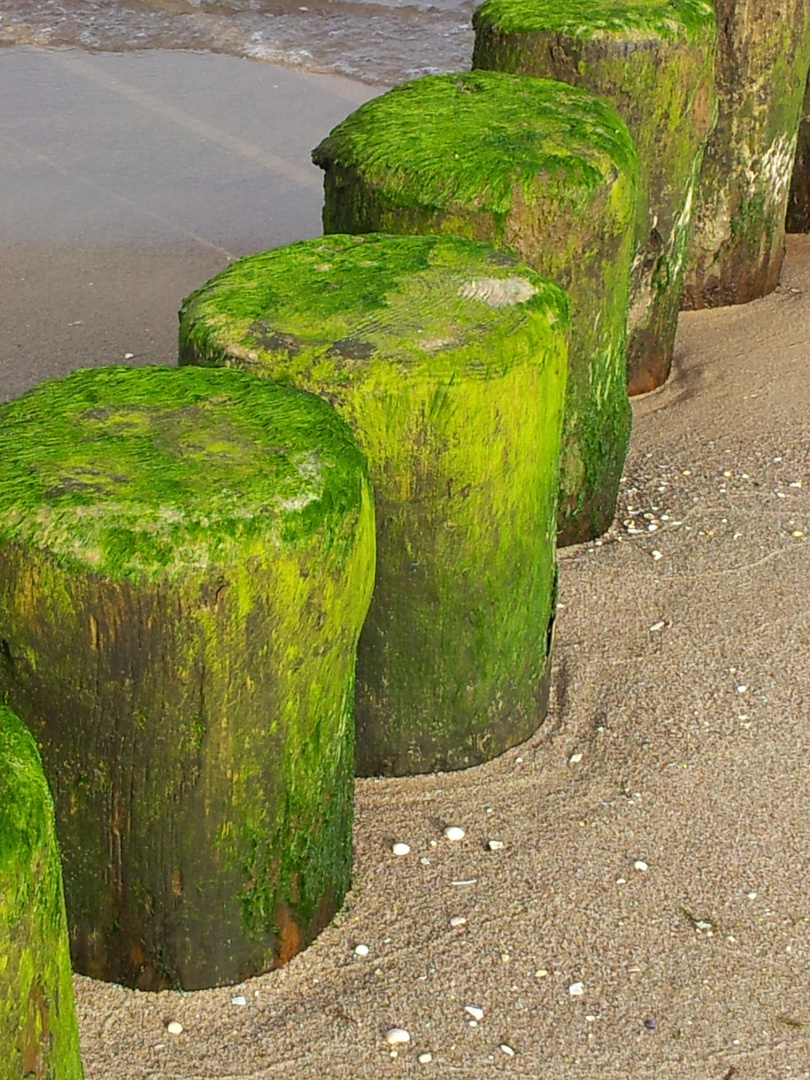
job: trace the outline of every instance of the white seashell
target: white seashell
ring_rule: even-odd
[[[462,840],[465,836],[465,832],[462,828],[455,826],[449,826],[444,829],[444,837],[449,841],[454,842]]]
[[[515,1053],[514,1049],[506,1043],[501,1043],[499,1049],[505,1054],[509,1057],[514,1057]]]
[[[463,916],[454,916],[450,918],[449,923],[451,927],[456,928],[463,926],[467,924],[467,918]]]
[[[636,860],[634,863],[634,868],[638,871],[644,872],[648,870],[648,864],[643,860]]]
[[[418,1059],[417,1059],[420,1064],[429,1064],[432,1060],[432,1055],[430,1052],[426,1052],[419,1055]]]
[[[582,982],[575,982],[569,985],[569,995],[573,997],[583,996],[584,992],[584,986]]]
[[[490,839],[487,843],[487,848],[491,851],[495,851],[502,850],[505,846],[504,842],[494,839]]]
[[[394,855],[399,856],[404,856],[409,854],[411,850],[410,845],[400,842],[393,844],[392,849],[391,849]]]
[[[176,1021],[170,1021],[166,1026],[167,1032],[174,1035],[178,1035],[182,1033],[184,1029],[182,1024]]]
[[[581,762],[583,758],[583,755],[580,751],[571,755],[568,760],[569,764],[577,764]]]
[[[368,956],[369,952],[369,947],[365,944],[362,943],[355,946],[354,953],[359,957],[364,957]]]
[[[386,1030],[385,1038],[389,1045],[393,1046],[406,1044],[410,1042],[410,1035],[407,1030],[398,1027],[394,1027]]]
[[[246,997],[243,995],[233,995],[230,1000],[232,1005],[241,1006],[246,1006]]]
[[[483,1019],[484,1013],[481,1008],[471,1005],[464,1005],[464,1011],[475,1020],[479,1021]]]

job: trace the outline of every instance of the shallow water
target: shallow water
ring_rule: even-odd
[[[120,51],[151,48],[208,50],[350,76],[367,82],[389,85],[426,73],[469,69],[473,37],[470,22],[475,3],[469,0],[321,0],[160,0],[4,0],[0,13],[0,45],[31,44],[50,46],[79,46],[89,50]]]

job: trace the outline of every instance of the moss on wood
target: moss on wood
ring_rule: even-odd
[[[639,152],[639,178],[635,254],[631,276],[627,356],[629,393],[647,392],[664,382],[670,370],[680,296],[684,280],[692,201],[705,141],[715,118],[713,59],[716,31],[713,5],[703,0],[487,0],[472,17],[476,33],[473,67],[551,78],[585,88],[615,108],[627,124]]]
[[[352,696],[355,648],[373,582],[374,540],[372,502],[365,462],[348,428],[322,399],[231,371],[114,368],[81,371],[47,383],[0,409],[0,636],[5,643],[0,666],[0,689],[37,734],[55,799],[74,963],[86,974],[144,988],[206,986],[237,981],[283,961],[308,942],[338,908],[350,881],[353,762]]]
[[[792,175],[786,219],[786,232],[791,233],[810,233],[810,78],[808,78],[807,88],[804,100]]]
[[[219,275],[184,302],[180,328],[180,363],[229,365],[324,394],[349,422],[368,457],[377,506],[378,562],[374,597],[360,641],[357,671],[357,759],[360,774],[401,774],[462,767],[484,761],[530,735],[544,717],[549,665],[549,629],[554,609],[556,471],[570,319],[563,291],[511,258],[473,241],[431,236],[362,237],[333,235],[244,258]]]
[[[314,152],[313,158],[325,171],[324,231],[456,234],[481,240],[517,256],[565,288],[571,300],[573,321],[561,462],[558,520],[560,542],[569,543],[595,536],[609,527],[629,436],[630,410],[626,389],[625,340],[629,269],[632,254],[637,172],[636,149],[624,123],[612,109],[583,90],[556,82],[478,70],[467,74],[425,77],[399,86],[362,106],[337,127]]]
[[[716,0],[719,33],[716,56],[716,85],[719,103],[718,124],[708,140],[697,191],[682,306],[686,308],[712,307],[746,302],[768,294],[777,284],[784,253],[785,217],[802,103],[810,60],[810,4],[805,0]]]
[[[0,704],[0,1061],[3,1080],[82,1080],[59,852],[55,833],[53,804],[36,746],[30,733],[6,705]]]

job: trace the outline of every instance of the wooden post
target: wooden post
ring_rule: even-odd
[[[550,641],[555,599],[555,523],[559,442],[567,364],[568,306],[563,291],[513,259],[471,240],[418,236],[365,237],[332,235],[245,258],[228,268],[183,303],[180,331],[180,363],[230,365],[323,394],[350,424],[368,458],[377,511],[377,576],[372,605],[360,639],[357,670],[357,766],[361,775],[406,774],[460,768],[485,761],[532,734],[544,717],[548,690]]]
[[[323,400],[233,371],[120,368],[86,369],[46,383],[0,409],[0,638],[3,642],[0,690],[36,734],[54,795],[74,965],[84,974],[146,989],[174,986],[189,989],[236,982],[283,962],[309,942],[338,909],[350,881],[354,761],[352,711],[355,651],[373,582],[374,538],[372,503],[365,462],[347,427]]]
[[[716,76],[719,110],[717,126],[708,141],[696,197],[682,308],[696,309],[743,303],[768,295],[777,284],[784,255],[785,218],[802,103],[810,62],[810,4],[805,0],[716,0],[718,27]]]

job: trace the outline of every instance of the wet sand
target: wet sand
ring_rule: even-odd
[[[278,1076],[340,1080],[409,1076],[478,1080],[503,1073],[529,1080],[776,1080],[810,1077],[810,773],[810,631],[806,614],[810,571],[810,237],[791,237],[779,291],[754,305],[682,315],[674,376],[665,388],[634,403],[634,429],[618,521],[602,542],[563,551],[551,712],[533,739],[486,766],[457,774],[357,783],[355,884],[344,910],[311,948],[284,968],[236,988],[151,996],[76,978],[86,1080],[256,1080]],[[206,98],[202,72],[235,101],[256,102],[253,65],[225,58],[156,54],[108,57],[0,50],[0,93],[16,107],[0,116],[1,397],[84,363],[173,362],[177,310],[182,296],[240,253],[317,233],[320,196],[308,180],[307,152],[370,88],[266,67],[260,77],[285,88],[285,106],[260,117]],[[382,1034],[394,1024],[408,1029],[412,1041],[393,1058]],[[464,827],[466,839],[452,845],[441,836],[447,823]],[[394,840],[411,844],[409,857],[391,855]],[[483,1018],[471,1027],[467,1004],[482,1008]],[[183,1035],[167,1034],[169,1019],[183,1023]]]

